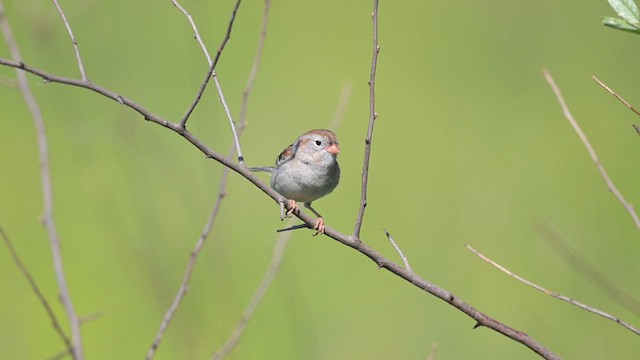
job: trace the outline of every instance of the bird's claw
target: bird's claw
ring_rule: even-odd
[[[295,200],[284,200],[284,201],[280,203],[281,221],[285,218],[289,218],[293,216],[295,214],[299,214],[300,210],[300,209]],[[287,208],[285,213],[285,207],[286,207]],[[287,205],[285,206],[286,201]]]
[[[324,220],[322,217],[318,217],[315,222],[314,226],[312,229],[312,230],[316,230],[316,233],[312,236],[316,236],[320,234],[324,234],[325,228],[324,224]]]

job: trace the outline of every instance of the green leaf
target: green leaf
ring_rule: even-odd
[[[633,0],[608,0],[609,3],[619,16],[625,20],[630,24],[635,25],[640,25],[640,11],[637,6]]]
[[[604,17],[602,20],[604,25],[610,27],[625,31],[628,31],[640,34],[640,28],[637,27],[633,25],[622,19],[611,17]]]

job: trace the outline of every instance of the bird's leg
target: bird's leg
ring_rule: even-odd
[[[289,200],[285,199],[285,200],[280,202],[280,206],[281,222],[286,217],[288,218],[292,216],[292,214],[296,214],[299,213],[300,209],[295,200]],[[286,207],[287,209],[285,213],[285,211],[285,207]],[[286,201],[287,205],[285,206],[285,204]]]
[[[324,220],[322,216],[316,210],[312,208],[311,203],[312,202],[306,202],[305,201],[304,206],[313,212],[317,217],[317,218],[314,225],[313,230],[316,230],[316,233],[313,235],[315,236],[319,234],[324,234],[325,227],[324,224]]]

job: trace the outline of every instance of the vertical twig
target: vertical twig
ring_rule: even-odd
[[[57,0],[53,0],[55,6],[63,21],[73,45],[80,73],[83,81],[88,81],[88,80],[81,57],[77,41],[71,28],[70,24],[67,19],[62,9]]]
[[[44,207],[43,222],[48,234],[51,247],[55,273],[60,293],[60,299],[65,309],[71,327],[72,341],[72,354],[75,360],[84,359],[80,322],[72,302],[65,277],[59,239],[53,217],[53,194],[49,164],[49,153],[44,123],[40,109],[34,96],[29,87],[26,75],[23,71],[16,70],[16,74],[19,88],[32,115],[36,131],[39,155]],[[13,60],[22,62],[22,58],[18,47],[5,14],[3,2],[0,0],[0,26]]]
[[[355,224],[353,236],[359,239],[365,209],[367,205],[367,192],[371,146],[374,124],[378,114],[375,112],[375,81],[378,55],[380,51],[380,47],[378,41],[378,0],[374,0],[374,4],[372,13],[373,33],[373,45],[371,70],[369,82],[369,93],[370,97],[369,106],[369,120],[367,134],[365,140],[365,148],[362,174],[361,199],[358,213]]]
[[[224,167],[220,179],[218,194],[215,204],[203,231],[191,253],[189,262],[185,271],[181,285],[170,307],[166,312],[157,334],[146,356],[147,360],[152,359],[171,321],[183,299],[188,291],[190,280],[199,255],[211,231],[216,219],[223,200],[226,196],[229,171],[229,167]],[[266,28],[268,12],[270,4],[270,0],[266,0],[265,9],[265,14],[263,20],[263,27],[258,45],[258,48],[248,83],[243,92],[242,113],[240,120],[237,136],[240,137],[244,131],[246,122],[244,118],[244,113],[248,105],[248,95],[251,91],[256,78],[261,58],[262,49],[266,35]],[[179,8],[188,18],[193,28],[196,33],[196,37],[209,61],[211,61],[205,46],[200,37],[196,25],[193,21],[191,16],[177,1],[172,0],[175,6]],[[225,39],[218,50],[214,61],[216,63],[230,35],[231,29],[240,1],[238,1],[234,10]],[[229,152],[228,159],[231,159],[235,153],[236,149],[233,145]]]
[[[619,324],[634,333],[640,336],[640,330],[616,317],[605,312],[579,302],[566,296],[548,290],[543,287],[517,275],[479,252],[469,245],[465,244],[466,247],[473,253],[484,261],[490,264],[506,274],[524,284],[552,297],[566,302],[588,312],[594,313]]]
[[[240,340],[248,323],[275,277],[281,265],[285,249],[292,232],[287,232],[280,235],[275,246],[269,267],[260,283],[258,287],[244,311],[239,322],[223,346],[212,356],[212,360],[220,360],[230,353]]]
[[[67,348],[66,353],[73,354],[73,346],[61,327],[57,318],[50,305],[41,291],[33,277],[19,257],[9,237],[0,224],[0,233],[17,267],[29,283],[33,291],[43,306],[55,330],[64,343]]]
[[[569,122],[583,143],[596,167],[610,190],[631,216],[637,228],[640,229],[640,220],[632,204],[627,201],[616,187],[608,175],[584,132],[582,130],[577,122],[572,115],[561,93],[552,76],[545,68],[543,71],[544,76],[554,93],[561,107],[565,117]]]
[[[196,40],[201,47],[207,59],[207,62],[210,66],[213,62],[207,49],[201,37],[198,29],[193,19],[192,15],[183,8],[177,0],[171,0],[173,5],[177,7],[184,15],[188,20],[191,26],[194,31],[194,35]]]
[[[196,34],[196,39],[198,40],[206,55],[210,66],[205,78],[198,91],[194,100],[189,107],[187,111],[179,123],[181,128],[186,128],[186,123],[191,114],[199,102],[211,78],[213,78],[218,94],[219,100],[222,104],[226,115],[229,121],[239,162],[244,165],[244,160],[239,141],[237,130],[217,76],[215,68],[224,48],[231,37],[231,33],[240,4],[241,0],[237,1],[232,12],[231,18],[225,35],[218,49],[215,57],[212,61],[199,35],[199,32],[189,13],[174,0],[171,2],[183,12],[190,22]]]

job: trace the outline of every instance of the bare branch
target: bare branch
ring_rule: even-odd
[[[359,252],[373,261],[379,268],[383,268],[428,293],[446,302],[476,321],[477,325],[489,328],[501,334],[522,344],[546,359],[560,359],[557,355],[540,343],[526,334],[510,327],[484,314],[465,302],[454,294],[423,279],[416,274],[405,269],[386,258],[365,243],[358,237],[341,233],[329,227],[325,227],[325,235]],[[20,61],[14,61],[0,58],[0,65],[16,68],[31,73],[48,81],[89,89],[130,108],[143,116],[147,120],[169,129],[183,137],[208,157],[239,174],[279,204],[285,200],[284,198],[244,166],[230,160],[209,148],[193,134],[178,124],[173,123],[155,114],[128,98],[93,83],[54,75],[28,65]],[[303,212],[295,215],[311,228],[314,224],[316,219]]]
[[[547,81],[555,94],[565,116],[583,143],[597,168],[603,178],[609,189],[625,208],[632,218],[637,228],[640,229],[640,220],[632,204],[627,201],[616,187],[608,175],[587,137],[573,117],[559,89],[550,73],[544,68],[543,73]]]
[[[408,259],[404,254],[401,249],[393,239],[390,233],[385,229],[384,230],[387,237],[394,247],[400,256],[404,264],[406,269],[411,272],[412,272],[412,270],[408,261]]]
[[[628,292],[610,281],[597,268],[590,264],[587,260],[571,249],[557,232],[546,222],[540,221],[536,226],[542,238],[546,240],[560,256],[580,274],[587,279],[598,288],[613,301],[633,312],[637,315],[640,315],[640,302]]]
[[[365,209],[367,205],[367,191],[372,138],[375,121],[378,115],[375,110],[375,83],[378,55],[380,51],[380,47],[378,41],[378,0],[374,0],[372,16],[373,30],[373,46],[371,72],[369,82],[369,120],[367,134],[365,140],[365,148],[362,174],[361,199],[358,214],[355,222],[354,237],[359,238],[363,220]]]
[[[229,167],[224,167],[220,178],[218,195],[212,211],[201,235],[192,251],[181,285],[169,309],[167,310],[155,339],[147,353],[146,359],[152,359],[169,325],[183,298],[185,297],[188,290],[191,277],[198,257],[213,227],[223,200],[226,196],[229,171]],[[262,48],[266,34],[266,27],[268,11],[270,4],[270,0],[266,1],[265,17],[263,20],[263,29],[260,38],[257,52],[247,86],[243,94],[242,110],[246,110],[248,103],[248,95],[251,90],[256,77],[261,57]],[[200,39],[197,28],[190,15],[180,5],[177,1],[172,1],[188,18],[196,34],[196,38]],[[241,117],[240,123],[237,134],[238,138],[242,135],[246,124],[244,118]],[[232,146],[227,157],[230,162],[235,152],[236,148]],[[211,61],[204,44],[199,40],[207,58]],[[216,62],[224,46],[223,42],[216,56]],[[226,39],[228,39],[233,21],[232,17]],[[234,17],[240,2],[238,1],[234,13]]]
[[[241,338],[247,325],[265,294],[275,277],[281,265],[285,249],[291,234],[292,233],[288,232],[280,235],[275,246],[269,267],[258,287],[244,311],[239,322],[225,343],[212,357],[213,360],[220,360],[230,353],[237,344]]]
[[[64,332],[56,316],[48,302],[38,286],[35,280],[18,255],[9,237],[0,224],[0,233],[17,267],[29,283],[33,291],[43,306],[56,332],[65,344],[68,353],[72,353],[73,347],[69,339]]]
[[[81,75],[82,80],[88,80],[81,57],[77,41],[71,28],[70,24],[67,19],[62,9],[57,0],[53,0],[55,6],[62,19],[71,40],[74,48],[79,70]]]
[[[53,215],[53,194],[49,164],[49,156],[47,140],[44,123],[40,109],[34,96],[29,87],[26,75],[23,71],[16,70],[16,74],[19,88],[32,115],[36,131],[39,152],[39,156],[44,205],[43,221],[49,236],[55,272],[61,299],[71,326],[73,356],[75,360],[80,360],[84,359],[80,322],[73,305],[69,292],[63,268],[62,256],[60,249],[60,240],[57,233]],[[0,0],[0,26],[14,62],[21,63],[22,58],[18,47],[5,14],[3,2]]]
[[[233,10],[225,36],[217,51],[216,57],[212,61],[200,37],[196,26],[188,12],[174,1],[173,2],[187,17],[196,33],[196,37],[199,41],[207,57],[210,66],[205,78],[199,89],[197,95],[180,122],[180,126],[185,128],[189,117],[199,102],[211,78],[213,78],[218,92],[219,101],[221,102],[230,124],[238,156],[238,160],[242,165],[244,162],[238,136],[233,119],[223,93],[216,73],[215,68],[224,48],[229,40],[238,9],[242,0],[238,0]]]
[[[177,0],[171,0],[173,5],[177,7],[184,15],[188,20],[194,32],[195,39],[201,47],[207,59],[207,62],[210,66],[213,62],[207,49],[201,37],[198,29],[193,19],[192,15],[188,12],[181,6]],[[184,118],[183,120],[185,123],[186,121]]]
[[[519,276],[500,265],[479,252],[467,244],[464,245],[477,256],[486,262],[492,265],[513,278],[543,293],[552,297],[569,303],[584,310],[601,316],[617,323],[636,334],[640,336],[640,330],[639,330],[627,323],[605,312],[589,306],[555,292],[552,292],[542,287]]]
[[[595,76],[592,76],[592,79],[598,84],[602,87],[608,92],[616,98],[628,108],[637,115],[640,115],[640,112],[638,111],[628,102],[621,96],[615,92],[609,87],[601,81]]]

